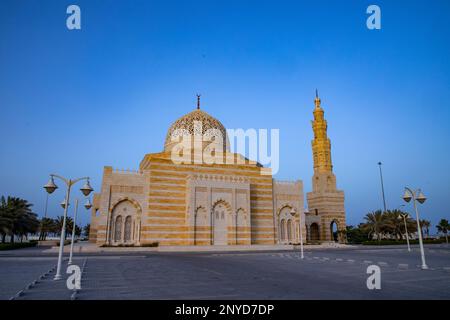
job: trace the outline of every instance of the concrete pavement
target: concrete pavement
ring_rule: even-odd
[[[81,265],[86,261],[82,279],[82,288],[75,297],[82,300],[87,299],[450,299],[450,245],[431,245],[426,247],[426,255],[430,270],[420,270],[420,254],[417,246],[413,246],[413,252],[409,253],[404,246],[394,247],[368,247],[362,246],[345,249],[306,249],[305,259],[301,261],[299,251],[231,252],[173,253],[148,252],[144,253],[98,253],[77,255],[75,263]],[[27,257],[0,257],[0,267],[3,272],[0,278],[0,288],[6,288],[5,293],[0,298],[4,299],[24,286],[43,270],[56,263],[56,256],[51,260],[38,260],[44,257],[35,256]],[[25,291],[19,299],[70,299],[73,293],[65,287],[65,281],[54,282],[50,278]],[[373,264],[381,267],[381,290],[368,290],[366,284],[367,276],[367,267]]]

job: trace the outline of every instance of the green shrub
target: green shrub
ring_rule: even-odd
[[[17,243],[0,243],[0,251],[5,250],[12,250],[30,247],[34,247],[37,245],[37,241],[33,240],[29,242]]]
[[[154,242],[150,243],[145,243],[140,246],[144,247],[158,247],[159,245],[159,243],[157,242]]]
[[[110,248],[119,247],[140,247],[133,244],[123,244],[113,245],[103,244],[99,247],[106,248],[112,247]],[[157,242],[154,242],[150,243],[146,243],[141,245],[141,247],[158,247],[159,245],[159,243]]]
[[[64,242],[64,246],[69,245],[71,242],[71,240],[65,240]],[[60,241],[57,241],[56,243],[56,247],[57,245],[59,248],[60,244]]]
[[[371,240],[373,241],[366,241],[361,244],[366,245],[406,245],[408,241],[404,240],[386,240],[376,241]],[[424,239],[423,242],[425,244],[436,244],[445,243],[445,239],[444,241],[440,239]],[[419,244],[419,240],[409,240],[410,244]]]

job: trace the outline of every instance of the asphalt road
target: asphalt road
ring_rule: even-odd
[[[410,253],[403,247],[360,247],[345,249],[324,249],[306,250],[304,260],[300,259],[300,251],[274,252],[194,253],[174,253],[92,254],[75,257],[75,265],[84,266],[80,290],[75,297],[80,300],[99,299],[304,299],[450,299],[450,245],[431,245],[425,248],[429,270],[420,270],[420,254],[417,246]],[[25,251],[19,250],[0,255],[0,299],[8,299],[56,265],[56,255],[41,254],[39,249]],[[74,292],[67,289],[65,280],[53,281],[54,270],[25,291],[15,299],[70,299]],[[381,290],[368,290],[366,283],[368,277],[367,270],[368,265],[378,265],[381,269]]]

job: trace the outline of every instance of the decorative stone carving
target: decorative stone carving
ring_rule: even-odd
[[[170,127],[167,133],[166,137],[164,150],[167,151],[171,149],[171,144],[173,146],[172,137],[178,138],[184,134],[188,134],[192,136],[199,135],[207,137],[207,135],[212,133],[214,129],[215,130],[219,130],[223,138],[223,146],[227,146],[227,150],[229,151],[229,146],[227,134],[225,128],[220,121],[210,115],[202,110],[197,109],[183,116],[174,122]],[[199,122],[201,125],[201,132],[197,131],[199,127],[194,125],[194,122]]]

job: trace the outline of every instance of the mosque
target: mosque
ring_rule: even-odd
[[[251,245],[278,245],[299,244],[301,231],[304,242],[316,243],[320,242],[345,241],[340,231],[345,229],[344,192],[337,189],[331,158],[331,142],[327,135],[327,125],[320,99],[316,93],[312,125],[314,136],[312,143],[314,174],[312,178],[312,191],[306,194],[307,206],[305,210],[303,185],[302,181],[279,181],[273,178],[270,169],[230,151],[226,129],[222,123],[201,109],[199,101],[196,109],[175,121],[168,130],[163,151],[145,155],[136,171],[116,170],[109,166],[104,167],[100,193],[94,193],[90,227],[90,240],[100,246],[222,246]],[[179,133],[195,136],[199,122],[201,134],[207,134],[213,130],[223,137],[223,148],[215,152],[215,156],[242,161],[225,161],[221,163],[212,163],[205,161],[195,161],[184,163],[173,161],[173,153]],[[206,149],[205,144],[196,147]]]

